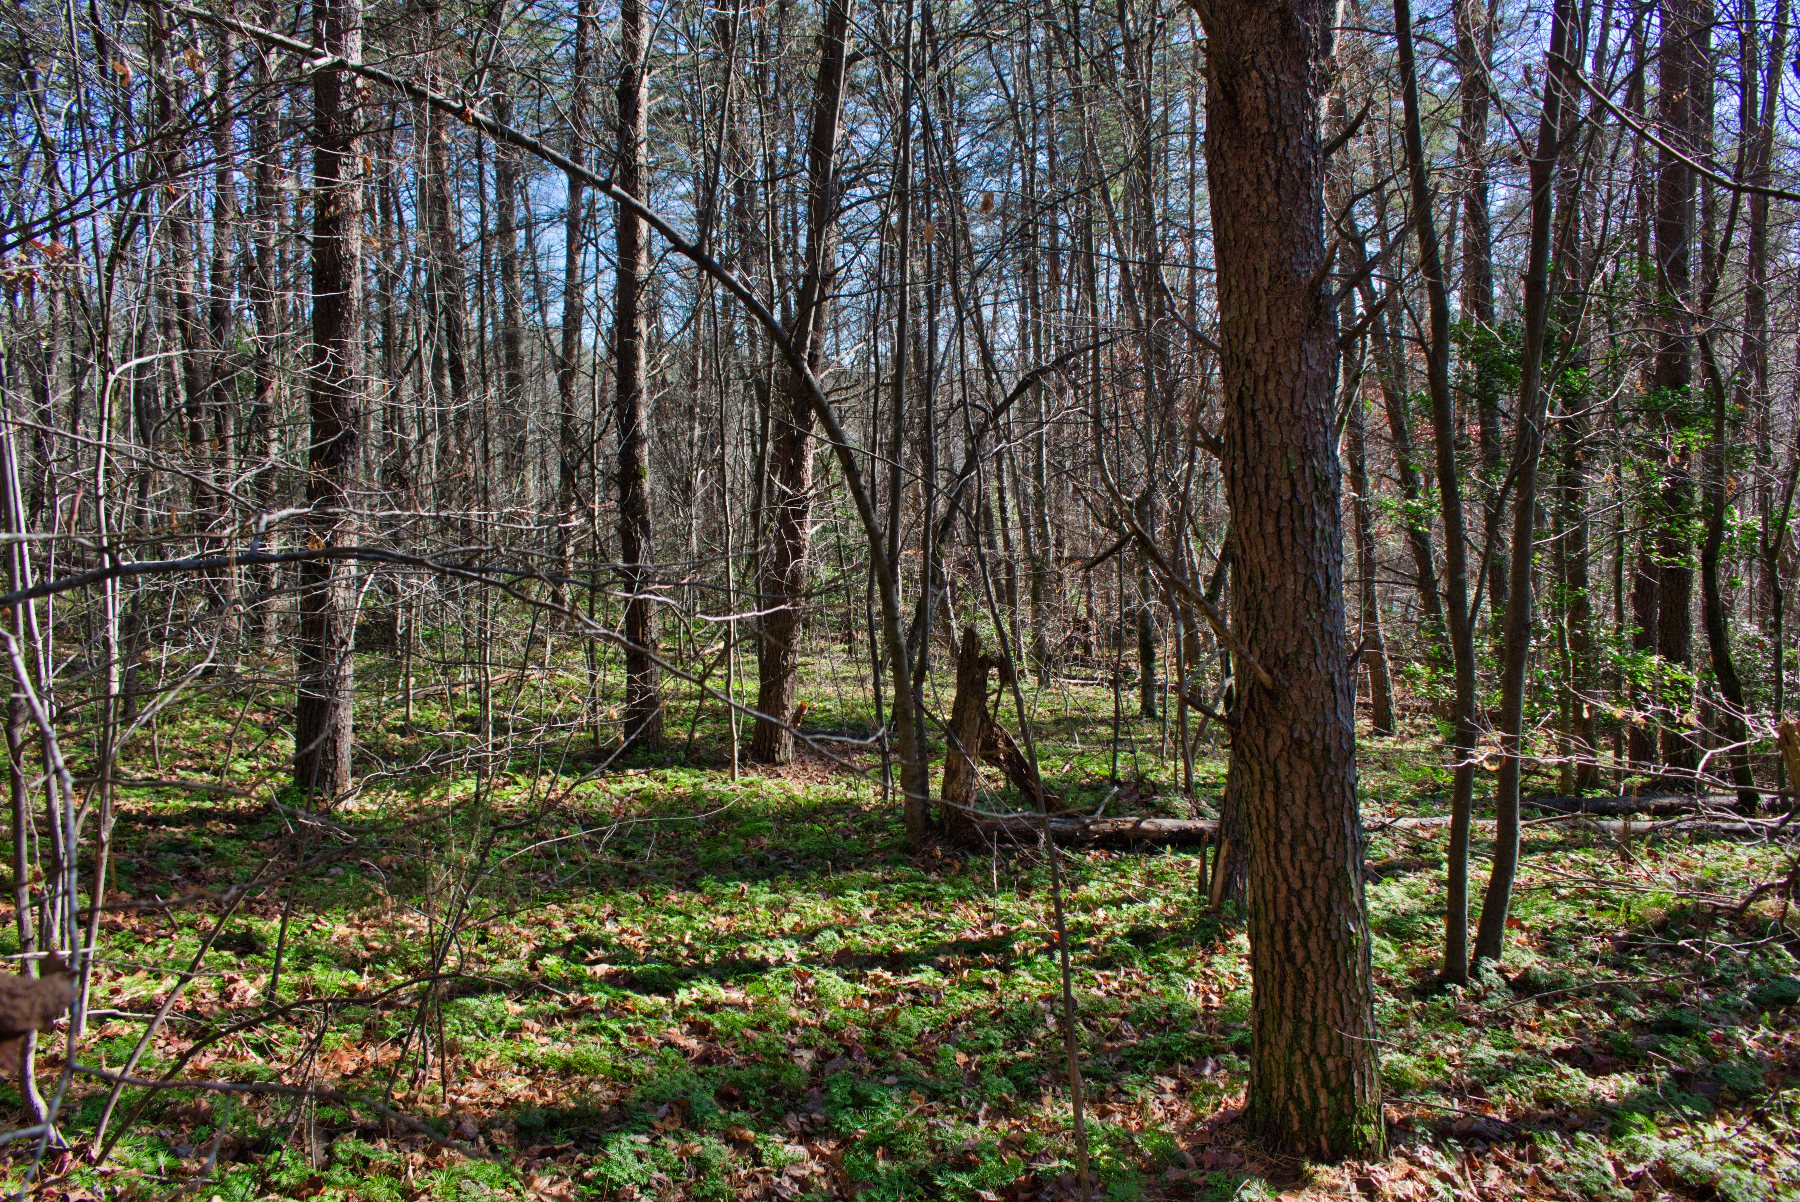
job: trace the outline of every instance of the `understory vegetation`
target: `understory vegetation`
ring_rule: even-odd
[[[714,711],[696,723],[691,751],[610,763],[581,728],[470,764],[465,733],[481,714],[440,693],[414,701],[412,723],[372,668],[357,798],[324,815],[293,806],[270,785],[291,753],[282,699],[226,674],[202,683],[124,752],[120,776],[172,782],[120,790],[119,841],[81,1049],[92,1064],[118,1071],[151,1029],[134,1077],[312,1084],[312,1094],[125,1089],[106,1166],[53,1155],[40,1185],[45,1197],[410,1198],[1041,1198],[1074,1193],[1067,1066],[1057,1032],[1058,972],[1046,850],[1026,842],[910,854],[872,752],[848,742],[731,780],[727,729]],[[1323,1168],[1266,1156],[1241,1129],[1252,988],[1236,909],[1206,910],[1198,855],[1189,851],[1065,849],[1062,869],[1096,1191],[1105,1198],[1782,1198],[1800,1181],[1800,919],[1776,889],[1792,858],[1775,844],[1547,817],[1528,821],[1506,979],[1491,969],[1463,989],[1434,986],[1443,925],[1441,832],[1394,821],[1439,813],[1446,780],[1429,726],[1414,719],[1397,737],[1361,739],[1369,903],[1391,1150],[1386,1159]],[[1117,790],[1109,784],[1111,754],[1109,689],[1070,681],[1032,691],[1046,779],[1077,802],[1189,817],[1156,721],[1124,720]],[[106,1083],[77,1077],[62,1111],[71,1129],[91,1130],[106,1103]],[[853,701],[819,703],[809,730],[851,738],[870,726]],[[1216,796],[1225,768],[1217,751],[1196,766],[1203,796]],[[832,697],[830,669],[812,664],[809,694]],[[54,1044],[39,1054],[42,1081],[60,1068]],[[531,682],[548,699],[559,677]]]

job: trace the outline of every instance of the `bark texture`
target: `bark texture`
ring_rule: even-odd
[[[663,741],[663,716],[655,615],[652,599],[654,563],[649,475],[649,433],[647,415],[644,289],[649,270],[647,229],[640,216],[620,205],[616,220],[617,278],[615,314],[618,522],[620,556],[626,592],[624,618],[626,689],[623,739],[628,746],[655,747]],[[647,27],[642,3],[628,0],[621,5],[620,37],[623,60],[617,94],[620,122],[615,179],[624,192],[644,198],[644,161],[647,136]]]
[[[310,436],[306,495],[312,511],[308,541],[316,550],[353,543],[356,529],[351,496],[360,451],[363,375],[362,286],[362,202],[357,132],[360,86],[349,72],[327,69],[314,74],[314,210],[312,240],[312,337],[306,360]],[[304,560],[299,569],[301,629],[297,653],[298,678],[295,733],[295,781],[302,789],[325,796],[339,796],[350,788],[353,726],[355,575],[348,561]],[[314,9],[316,39],[331,54],[352,60],[361,58],[361,0],[319,0]]]
[[[770,451],[770,536],[761,574],[758,713],[751,754],[767,763],[787,763],[794,755],[794,738],[789,726],[797,701],[799,646],[807,591],[813,491],[813,434],[818,419],[804,380],[790,371]],[[846,37],[852,0],[831,0],[826,9],[808,155],[808,221],[804,274],[791,335],[816,377],[821,367],[834,253],[836,154],[846,70]]]
[[[1232,616],[1239,638],[1271,678],[1267,685],[1241,674],[1232,770],[1240,777],[1249,819],[1250,930],[1255,1025],[1247,1115],[1255,1131],[1276,1150],[1327,1159],[1372,1154],[1382,1143],[1353,732],[1354,687],[1342,594],[1341,495],[1333,407],[1338,355],[1336,315],[1327,293],[1320,107],[1333,12],[1320,0],[1277,6],[1253,0],[1215,0],[1200,7],[1207,30],[1207,169],[1218,264],[1225,479],[1234,528]]]

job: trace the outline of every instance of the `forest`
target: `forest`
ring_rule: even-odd
[[[1292,0],[14,0],[0,17],[0,615],[9,822],[0,836],[0,1174],[9,1197],[59,1200],[824,1199],[1800,1199],[1800,728],[1794,594],[1800,565],[1800,36],[1787,0]]]

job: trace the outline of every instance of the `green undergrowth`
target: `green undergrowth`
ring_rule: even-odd
[[[316,1095],[125,1089],[106,1165],[48,1157],[41,1188],[70,1197],[330,1198],[1013,1199],[1073,1196],[1076,1163],[1048,861],[1034,846],[907,852],[872,750],[841,741],[787,769],[730,774],[730,735],[718,714],[671,706],[670,752],[621,759],[564,705],[580,680],[556,676],[522,686],[488,754],[471,745],[485,719],[465,695],[418,698],[407,721],[391,680],[365,678],[360,795],[323,816],[280,788],[285,699],[198,689],[120,767],[127,786],[82,1062],[117,1070],[190,963],[198,969],[134,1069],[136,1076],[319,1086]],[[1781,848],[1685,835],[1627,841],[1575,823],[1530,828],[1504,971],[1451,991],[1433,985],[1442,930],[1442,828],[1391,828],[1372,835],[1367,860],[1391,1154],[1379,1162],[1324,1168],[1267,1159],[1237,1122],[1250,1049],[1250,983],[1242,921],[1205,910],[1193,852],[1077,850],[1064,856],[1067,926],[1096,1196],[1110,1199],[1316,1197],[1775,1198],[1796,1196],[1800,994],[1794,924],[1774,892],[1741,909],[1746,894],[1787,871]],[[1047,781],[1069,802],[1171,814],[1209,813],[1223,781],[1222,751],[1203,742],[1197,804],[1183,798],[1173,736],[1126,708],[1115,792],[1111,693],[1091,686],[1030,687]],[[1372,819],[1441,812],[1442,758],[1423,726],[1362,746],[1365,813]],[[869,718],[822,667],[807,727],[848,740],[867,734]],[[105,1088],[78,1077],[63,1112],[74,1140],[92,1134]]]

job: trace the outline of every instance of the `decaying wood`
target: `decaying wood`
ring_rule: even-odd
[[[1208,844],[1216,835],[1218,824],[1212,820],[1141,817],[1091,818],[1067,815],[1044,817],[1027,813],[1001,818],[985,818],[974,824],[974,830],[990,838],[1035,840],[1047,824],[1051,837],[1060,845],[1119,846],[1196,846]]]
[[[1785,763],[1788,786],[1791,794],[1800,795],[1800,719],[1788,718],[1779,725],[1778,740]]]
[[[1561,814],[1589,814],[1603,816],[1649,815],[1656,816],[1690,815],[1731,809],[1737,802],[1733,795],[1721,793],[1696,795],[1689,793],[1658,792],[1633,796],[1566,796],[1526,799],[1521,803],[1525,808]]]
[[[986,714],[986,683],[991,661],[983,655],[979,631],[971,624],[965,628],[957,651],[955,689],[947,734],[949,743],[942,777],[941,818],[946,830],[954,835],[962,834],[969,813],[976,801],[979,783],[976,757],[981,755]]]
[[[1060,802],[1043,789],[1028,760],[1010,733],[995,720],[987,700],[989,674],[998,669],[1004,682],[1011,663],[1003,656],[984,655],[979,631],[972,625],[965,627],[957,649],[956,682],[948,731],[951,746],[944,769],[942,797],[945,827],[954,832],[962,825],[961,816],[977,805],[978,782],[975,759],[1001,770],[1010,784],[1026,798],[1036,801],[1041,795],[1044,810],[1054,813],[1061,809]]]
[[[1001,817],[985,817],[968,825],[969,832],[988,838],[1035,841],[1047,822],[1050,836],[1061,846],[1205,846],[1217,839],[1218,824],[1215,820],[1150,817],[1088,817],[1064,814],[1047,817],[1023,813]],[[1662,818],[1604,817],[1578,813],[1561,813],[1537,822],[1570,822],[1618,836],[1643,836],[1681,831],[1715,835],[1769,837],[1785,829],[1779,820],[1751,820],[1691,813]],[[1365,831],[1428,831],[1448,824],[1447,816],[1429,816],[1377,820],[1365,824]],[[1476,828],[1492,829],[1494,819],[1475,820]]]
[[[25,1038],[35,1032],[53,1031],[56,1019],[68,1009],[75,995],[76,979],[59,957],[47,956],[43,963],[41,976],[11,975],[0,976],[0,1068],[9,1073],[17,1073]]]
[[[1062,808],[1062,803],[1041,786],[1031,769],[1030,763],[1008,731],[997,722],[984,710],[981,755],[984,762],[1001,770],[1013,786],[1029,799],[1042,789],[1045,810],[1054,812]]]

